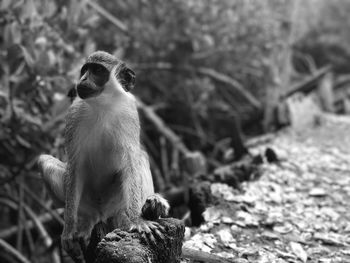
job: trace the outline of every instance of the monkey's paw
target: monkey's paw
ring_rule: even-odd
[[[157,194],[153,194],[147,198],[145,203],[142,208],[142,217],[146,219],[147,220],[155,220],[159,218],[160,217],[164,217],[168,216],[169,211],[170,207],[169,204],[166,199],[164,199],[161,195]]]
[[[63,249],[67,252],[69,256],[73,259],[75,263],[83,263],[85,262],[83,254],[83,252],[85,252],[90,239],[90,235],[87,235],[83,233],[75,233],[73,234],[62,234],[61,240]]]
[[[156,222],[152,221],[144,220],[141,219],[136,222],[132,223],[130,230],[132,232],[137,232],[140,234],[141,238],[144,242],[148,243],[150,242],[154,244],[156,243],[156,239],[157,237],[161,239],[165,238],[163,234],[164,228]]]

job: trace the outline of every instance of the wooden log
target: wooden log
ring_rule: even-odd
[[[98,245],[96,251],[96,263],[161,263],[165,262],[174,263],[179,262],[179,258],[181,255],[182,244],[185,228],[183,222],[177,219],[171,218],[164,219],[158,219],[157,222],[165,229],[163,239],[157,238],[155,243],[144,241],[139,233],[131,233],[116,229],[112,232],[106,235]]]
[[[325,66],[316,72],[312,75],[297,83],[292,86],[289,90],[283,97],[283,98],[287,98],[299,92],[304,93],[308,93],[319,87],[316,85],[320,78],[321,78],[327,73],[331,70],[331,66]]]

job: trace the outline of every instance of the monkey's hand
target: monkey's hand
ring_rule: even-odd
[[[167,217],[169,212],[170,207],[169,204],[166,199],[164,199],[161,195],[157,194],[153,194],[147,198],[145,203],[142,208],[142,217],[147,220],[155,220],[159,218],[160,217]]]
[[[137,232],[140,234],[141,238],[145,243],[149,243],[150,242],[154,244],[156,243],[156,238],[164,239],[164,235],[161,233],[164,232],[164,228],[161,226],[156,222],[147,220],[140,218],[132,223],[129,231],[133,232]]]
[[[170,208],[168,203],[163,197],[158,194],[154,194],[149,196],[146,201],[142,208],[141,218],[136,221],[137,222],[132,223],[130,230],[140,233],[141,236],[144,241],[149,241],[155,243],[157,237],[162,238],[164,237],[162,233],[164,231],[163,227],[153,220],[157,220],[160,217],[166,217],[168,214]]]

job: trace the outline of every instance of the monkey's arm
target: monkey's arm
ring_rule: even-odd
[[[38,161],[38,165],[41,172],[42,177],[49,192],[52,198],[58,206],[64,206],[64,202],[65,198],[64,193],[64,174],[66,170],[66,164],[62,162],[56,158],[50,155],[44,155],[39,155]]]

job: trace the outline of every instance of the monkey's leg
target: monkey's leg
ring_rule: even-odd
[[[80,245],[81,237],[77,231],[78,219],[78,212],[79,204],[81,199],[83,187],[82,183],[83,181],[80,173],[75,173],[75,171],[80,169],[67,169],[65,176],[65,184],[66,188],[65,195],[65,205],[64,218],[65,222],[63,232],[61,238],[62,246],[64,249],[72,258],[76,263],[80,263],[84,262],[83,253]]]
[[[98,214],[88,213],[90,214],[82,213],[78,213],[78,221],[76,235],[75,237],[77,238],[82,251],[85,255],[88,246],[90,242],[91,234],[93,228],[96,224],[98,221]]]
[[[146,219],[147,220],[155,220],[159,218],[160,217],[167,217],[169,212],[170,207],[168,201],[158,194],[153,194],[147,198],[145,203],[142,208],[142,217]]]
[[[56,205],[62,207],[64,206],[64,174],[66,170],[66,164],[62,162],[56,158],[50,155],[40,155],[38,159],[38,165],[41,172],[42,177],[49,193],[51,197],[55,202]]]

